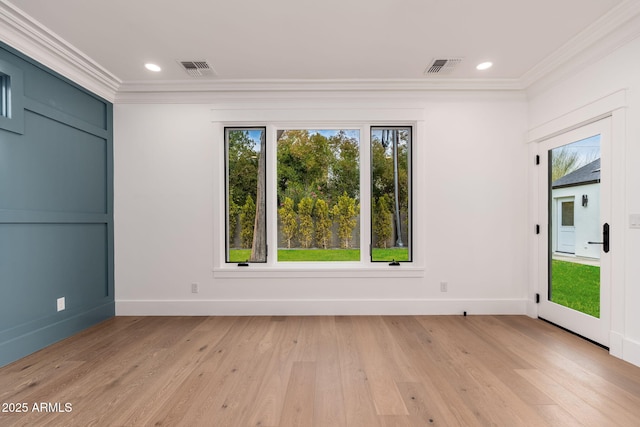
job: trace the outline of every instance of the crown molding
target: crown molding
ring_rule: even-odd
[[[562,78],[571,72],[578,70],[586,64],[601,58],[608,53],[630,41],[640,36],[640,26],[637,21],[640,16],[640,0],[625,0],[615,7],[532,68],[519,79],[522,87],[528,91],[537,90]]]
[[[295,93],[319,97],[330,94],[334,97],[336,93],[351,94],[375,93],[383,96],[401,93],[411,93],[422,96],[425,92],[493,92],[497,91],[504,92],[522,91],[522,87],[518,79],[449,79],[431,78],[429,79],[306,79],[284,80],[258,80],[248,79],[160,81],[137,81],[125,82],[120,86],[116,98],[116,103],[133,103],[156,102],[163,100],[167,102],[206,102],[224,97],[240,97],[250,94],[261,97],[277,94],[293,97]]]
[[[7,1],[2,1],[0,5],[0,40],[17,50],[93,93],[113,102],[121,82],[118,78],[49,29]]]

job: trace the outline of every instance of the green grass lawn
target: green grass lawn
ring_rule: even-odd
[[[348,261],[360,261],[360,249],[278,249],[278,261],[285,262],[292,262],[301,261],[305,262]],[[376,261],[407,261],[409,253],[407,248],[375,248],[373,251],[373,260]],[[244,262],[250,258],[251,249],[231,249],[229,261],[234,263],[239,262]]]
[[[278,249],[278,261],[284,262],[299,261],[360,261],[360,249]]]
[[[556,260],[552,260],[552,284],[551,301],[598,318],[600,317],[600,267],[562,261]]]
[[[409,261],[409,252],[408,248],[404,247],[405,248],[373,248],[372,253],[372,261],[388,261],[390,262],[394,260],[397,261]]]

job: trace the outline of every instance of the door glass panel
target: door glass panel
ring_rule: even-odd
[[[600,135],[592,137],[549,150],[549,273],[549,300],[553,302],[598,318],[600,314],[600,261],[602,234],[600,215]]]

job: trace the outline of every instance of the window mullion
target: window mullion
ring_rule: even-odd
[[[371,205],[370,201],[371,193],[371,166],[370,143],[370,126],[366,125],[361,128],[361,135],[360,156],[361,160],[360,167],[360,239],[361,257],[360,262],[367,265],[371,265],[370,249],[371,251]]]
[[[278,238],[277,194],[277,126],[272,124],[267,126],[266,138],[267,144],[267,200],[267,230],[268,248],[267,265],[273,266],[277,264]]]

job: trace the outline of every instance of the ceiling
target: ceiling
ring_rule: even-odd
[[[456,79],[519,79],[563,46],[578,39],[598,26],[596,22],[624,0],[251,0],[190,0],[174,1],[152,0],[120,0],[98,1],[76,0],[10,0],[12,4],[86,55],[123,83],[152,82],[179,82],[193,79],[178,64],[177,60],[206,60],[215,70],[215,75],[196,79],[228,80],[365,79],[438,79],[439,75],[427,76],[423,74],[434,58],[464,58],[447,78]],[[474,66],[483,61],[492,61],[495,65],[487,71],[477,71]],[[143,65],[148,62],[158,64],[163,70],[158,73],[147,71]]]

